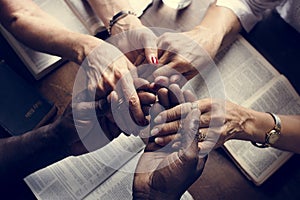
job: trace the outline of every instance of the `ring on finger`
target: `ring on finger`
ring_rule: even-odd
[[[205,133],[200,129],[199,128],[198,135],[198,142],[202,142],[206,140],[207,136],[206,133]]]

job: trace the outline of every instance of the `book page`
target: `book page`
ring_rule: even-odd
[[[258,90],[279,74],[277,70],[272,66],[240,35],[235,42],[217,54],[215,61],[215,66],[212,66],[216,69],[209,73],[205,73],[205,77],[198,75],[191,80],[190,84],[199,98],[211,97],[213,98],[218,96],[218,93],[225,93],[224,98],[236,103],[241,104],[253,95]],[[213,82],[208,89],[209,82]],[[217,71],[220,74],[216,74]],[[219,91],[223,89],[225,91]]]
[[[98,186],[135,155],[144,148],[144,144],[139,137],[132,136],[128,137],[123,134],[104,147],[96,151],[76,157],[69,157],[34,173],[24,179],[27,184],[38,199],[82,199]]]
[[[92,9],[87,0],[65,0],[65,1],[70,8],[78,18],[89,31],[89,34],[92,35],[97,35],[95,34],[105,29],[103,22],[95,15]]]
[[[66,0],[64,1],[68,4],[70,8],[77,16],[89,31],[90,35],[95,35],[99,32],[105,30],[106,28],[103,23],[96,15],[93,11],[87,0]],[[151,4],[153,0],[129,0],[130,5],[131,5],[134,10],[133,10],[137,15],[139,17],[142,15],[144,10]]]
[[[110,177],[102,184],[89,194],[89,195],[84,198],[84,200],[102,200],[123,199],[132,199],[132,191],[134,174],[136,167],[137,164],[141,155],[142,155],[143,151],[141,151],[115,173]],[[186,191],[181,198],[181,200],[191,200],[193,199],[191,195],[190,195],[188,191]]]
[[[284,151],[279,150],[274,148],[265,148],[261,149],[254,146],[249,142],[245,141],[231,140],[233,141],[227,141],[224,146],[225,146],[227,150],[235,160],[241,167],[254,181],[258,185],[264,181],[276,170],[285,162],[292,156],[292,153]],[[270,81],[261,91],[259,91],[251,98],[242,105],[252,108],[259,111],[268,112],[266,111],[273,112],[279,114],[300,114],[300,99],[297,93],[286,78],[282,75]]]
[[[39,79],[45,74],[44,71],[46,71],[48,67],[52,69],[58,66],[61,59],[60,57],[54,56],[44,53],[38,52],[29,48],[21,43],[12,35],[1,25],[0,26],[0,30],[2,34],[13,49],[22,61],[27,68],[35,78],[35,79]]]
[[[56,1],[50,0],[34,0],[34,2],[40,6],[40,8],[58,20],[62,25],[71,30],[75,32],[77,32],[85,34],[89,34],[89,32],[86,28],[77,17],[65,2],[64,0],[54,0]]]

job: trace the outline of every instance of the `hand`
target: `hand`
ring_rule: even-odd
[[[129,59],[133,63],[137,66],[143,63],[147,62],[151,64],[158,64],[157,53],[157,48],[156,41],[157,37],[155,35],[149,28],[145,27],[137,17],[132,15],[129,15],[124,18],[120,20],[115,24],[113,26],[111,32],[113,36],[107,40],[119,48]]]
[[[203,170],[207,158],[201,160],[198,155],[199,151],[197,144],[199,119],[200,113],[198,109],[193,109],[193,112],[189,113],[183,124],[183,129],[180,131],[183,136],[181,141],[182,147],[178,152],[171,152],[166,147],[156,151],[145,151],[142,155],[138,163],[134,177],[133,188],[133,199],[180,199],[181,195],[189,188],[191,184],[199,178]]]
[[[175,82],[181,85],[185,85],[186,81],[191,79],[205,68],[210,64],[213,63],[212,59],[215,55],[219,47],[216,43],[216,39],[212,37],[213,33],[212,33],[207,29],[200,27],[198,27],[190,31],[181,33],[165,33],[158,38],[158,48],[160,49],[159,56],[159,63],[165,64],[157,70],[154,74],[155,77],[160,76],[165,76],[170,77],[171,82]],[[181,73],[183,76],[182,78]]]
[[[123,99],[123,101],[130,105],[134,112],[131,113],[133,119],[136,124],[143,126],[147,125],[148,121],[145,119],[137,93],[133,82],[133,78],[137,77],[135,67],[117,48],[110,44],[106,43],[102,43],[102,44],[92,51],[85,60],[82,65],[86,73],[89,93],[92,98],[96,97],[96,99],[104,98],[108,95],[115,89],[118,97]]]
[[[107,100],[102,99],[94,102],[84,102],[69,104],[62,117],[58,118],[52,125],[55,134],[60,138],[62,142],[65,146],[65,148],[69,155],[79,155],[102,147],[108,143],[111,140],[119,135],[121,131],[117,131],[114,129],[103,130],[99,125],[98,118],[104,117],[107,111],[108,105]],[[110,122],[106,125],[111,127]]]
[[[249,129],[253,129],[254,125],[253,124],[254,119],[251,118],[251,110],[238,105],[226,100],[206,99],[202,99],[195,102],[202,113],[199,120],[201,133],[204,137],[204,140],[198,143],[199,149],[200,147],[202,153],[207,153],[214,148],[220,147],[226,141],[230,139],[237,138],[249,138],[249,136],[245,136],[247,131],[249,134]],[[190,110],[191,105],[189,103],[185,103],[165,111],[159,114],[160,118],[159,120],[154,120],[158,123],[166,121],[166,124],[162,124],[163,128],[158,128],[159,132],[155,135],[160,139],[155,139],[158,144],[163,146],[174,140],[174,138],[177,138],[176,134],[172,135],[164,136],[172,132],[173,132],[179,128],[176,121],[180,120],[181,116],[187,114]],[[257,130],[252,130],[252,132],[259,131]],[[168,128],[172,126],[172,129]]]
[[[112,110],[110,120],[118,126],[125,134],[130,135],[130,134],[139,135],[141,130],[148,128],[144,126],[139,126],[132,121],[131,114],[136,112],[134,106],[125,102],[123,98],[119,98],[118,93],[114,90],[109,97],[111,104]],[[149,121],[149,110],[156,100],[156,97],[154,89],[147,80],[140,78],[135,78],[134,81],[135,88],[137,89],[138,98],[139,98],[144,117]],[[121,89],[117,89],[117,92],[119,90]]]

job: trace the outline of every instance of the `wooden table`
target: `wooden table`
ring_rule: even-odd
[[[195,199],[270,199],[300,199],[300,155],[295,155],[262,186],[258,187],[251,183],[239,170],[222,149],[218,149],[211,152],[202,176],[190,187],[189,191]],[[204,11],[200,0],[198,1],[194,0],[190,6],[186,9],[178,12],[166,6],[159,0],[154,0],[154,4],[145,12],[141,19],[144,24],[150,27],[161,27],[179,31],[185,31],[190,29],[199,23]],[[58,108],[58,114],[61,114],[68,103],[71,99],[73,83],[78,67],[76,64],[69,62],[54,71],[40,81],[33,81],[37,86],[43,95],[51,101],[55,103]],[[22,190],[24,194],[29,197],[25,199],[34,198],[29,189],[25,186]]]

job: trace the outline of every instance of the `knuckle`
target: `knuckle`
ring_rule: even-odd
[[[136,107],[139,103],[139,102],[138,98],[134,95],[130,96],[129,100],[129,104],[132,106]]]

